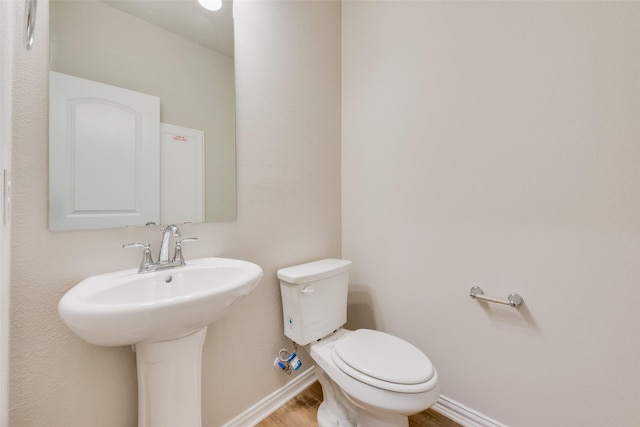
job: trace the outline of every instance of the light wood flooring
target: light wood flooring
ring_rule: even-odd
[[[267,418],[257,425],[257,427],[313,427],[317,426],[316,418],[317,410],[322,400],[322,391],[320,383],[316,382],[288,402]],[[430,409],[415,415],[409,417],[409,427],[461,427],[460,425]]]

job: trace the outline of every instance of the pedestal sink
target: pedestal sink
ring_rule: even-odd
[[[254,290],[262,276],[262,270],[258,265],[245,261],[221,258],[203,258],[190,261],[184,267],[140,274],[137,269],[133,269],[90,277],[79,283],[66,293],[59,302],[58,311],[64,323],[81,338],[90,343],[103,346],[133,345],[136,352],[138,374],[139,416],[138,427],[201,427],[200,395],[202,346],[208,325],[223,316],[227,309]]]

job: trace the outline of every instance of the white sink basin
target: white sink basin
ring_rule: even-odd
[[[229,307],[254,290],[262,276],[262,269],[258,265],[245,261],[221,258],[204,258],[188,261],[184,267],[140,274],[134,269],[89,277],[68,291],[59,302],[58,311],[64,323],[80,337],[90,343],[105,346],[117,346],[135,344],[147,341],[167,341],[191,334],[220,318]]]

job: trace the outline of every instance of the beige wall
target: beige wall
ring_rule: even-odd
[[[0,2],[0,169],[11,171],[12,110],[13,45],[14,39],[14,9],[12,4],[7,2]],[[10,223],[3,221],[0,230],[0,427],[8,426],[8,402],[9,392],[8,388],[9,346],[10,272],[11,249],[10,244]],[[0,206],[5,207],[4,199]]]
[[[343,256],[354,261],[351,325],[373,325],[412,341],[429,355],[440,373],[443,394],[495,420],[514,427],[611,426],[640,426],[640,340],[638,296],[640,245],[640,120],[640,2],[367,2],[351,1],[343,3],[343,139]],[[511,292],[522,293],[526,305],[518,311],[505,306],[479,304],[468,297],[471,286],[480,285],[488,295],[504,298]]]
[[[638,3],[420,2],[346,2],[343,11],[342,141],[342,228],[344,257],[354,260],[351,325],[377,327],[406,338],[428,353],[439,371],[445,395],[493,419],[512,426],[637,426],[640,376],[637,296],[640,220],[637,205],[639,114]],[[255,2],[240,2],[237,13],[238,161],[238,221],[186,226],[184,232],[201,238],[187,250],[187,257],[218,255],[246,259],[262,265],[266,275],[256,291],[209,330],[203,361],[203,413],[205,426],[219,426],[290,379],[270,367],[276,351],[288,343],[282,338],[279,293],[274,271],[281,267],[327,256],[340,256],[340,6],[334,2]],[[37,45],[29,54],[20,49],[15,60],[14,183],[11,336],[11,426],[134,426],[136,417],[135,358],[129,348],[103,348],[86,344],[69,332],[58,319],[55,305],[65,291],[86,276],[136,266],[140,255],[120,248],[127,241],[159,241],[157,228],[50,233],[47,228],[47,2],[40,2]],[[468,298],[469,288],[476,283],[496,297],[519,291],[527,303],[521,310],[482,305]]]
[[[208,221],[234,220],[236,215],[235,192],[235,127],[234,68],[233,59],[199,45],[96,0],[57,0],[50,3],[51,28],[50,59],[51,70],[148,94],[158,96],[161,102],[161,122],[205,131],[206,149],[206,217]]]
[[[340,5],[335,2],[279,2],[245,1],[237,3],[236,22],[238,221],[184,226],[183,234],[201,239],[184,250],[186,257],[221,256],[250,260],[264,267],[264,277],[256,290],[220,321],[210,327],[203,355],[203,425],[211,427],[220,426],[291,379],[271,367],[277,351],[289,343],[283,338],[279,289],[274,272],[279,268],[320,258],[340,256]],[[151,242],[157,249],[159,230],[135,228],[99,231],[49,232],[47,221],[47,74],[48,70],[47,1],[39,1],[38,36],[34,51],[17,53],[15,78],[14,199],[11,332],[11,426],[105,426],[136,426],[137,404],[134,354],[128,347],[104,348],[84,343],[63,325],[57,315],[57,300],[72,286],[89,275],[137,266],[140,253],[122,250],[121,244],[132,241]]]

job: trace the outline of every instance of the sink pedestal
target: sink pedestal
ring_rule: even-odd
[[[138,389],[138,427],[201,427],[201,372],[202,348],[207,330],[207,326],[190,335],[167,341],[146,341],[135,345],[137,365]]]

